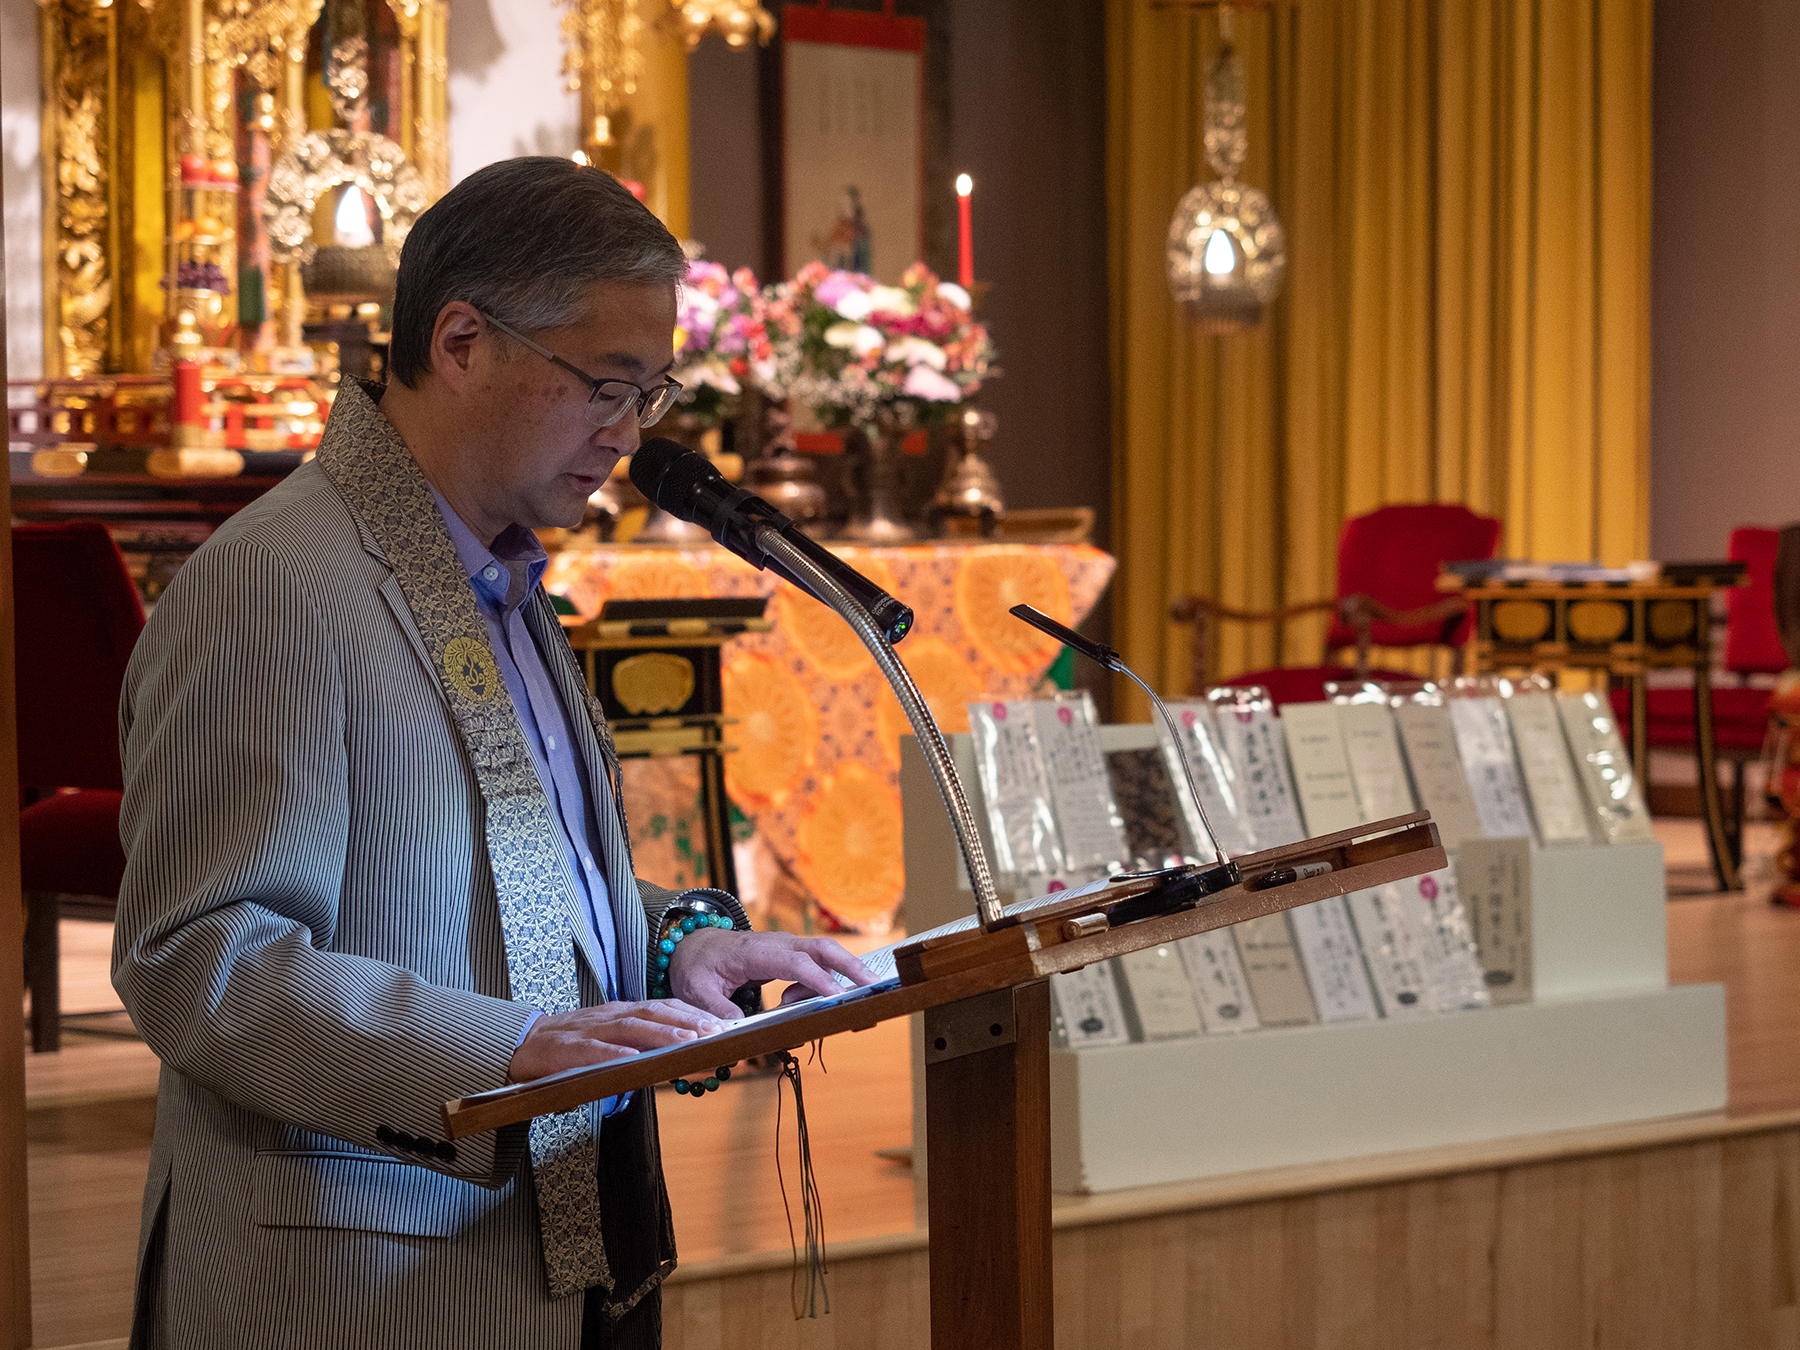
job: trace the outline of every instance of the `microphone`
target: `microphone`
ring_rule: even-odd
[[[705,528],[719,544],[761,571],[765,566],[831,608],[833,603],[781,559],[766,555],[756,538],[760,528],[769,527],[846,590],[867,612],[890,646],[901,641],[913,626],[914,612],[806,535],[790,518],[747,490],[733,487],[703,455],[666,438],[655,438],[642,445],[632,454],[628,476],[635,487],[670,516]]]

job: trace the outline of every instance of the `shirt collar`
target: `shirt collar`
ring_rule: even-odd
[[[510,525],[497,537],[492,548],[484,546],[434,485],[431,490],[455,549],[477,594],[501,611],[515,609],[540,582],[547,567],[547,554],[533,532],[518,524]]]

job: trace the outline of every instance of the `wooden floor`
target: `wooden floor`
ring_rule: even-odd
[[[1146,1309],[1177,1295],[1209,1332],[1185,1344],[1610,1346],[1800,1345],[1800,1308],[1793,1309],[1795,1238],[1783,1219],[1728,1223],[1731,1197],[1778,1174],[1789,1198],[1800,1194],[1800,1128],[1777,1134],[1750,1120],[1743,1136],[1691,1143],[1691,1124],[1620,1128],[1621,1156],[1569,1158],[1554,1136],[1519,1142],[1510,1158],[1482,1145],[1487,1171],[1463,1171],[1474,1151],[1442,1150],[1437,1160],[1380,1159],[1058,1203],[1058,1343],[1096,1347],[1164,1343]],[[911,1111],[905,1022],[826,1042],[824,1062],[804,1071],[808,1113],[836,1272],[831,1293],[845,1315],[796,1325],[787,1307],[787,1232],[773,1158],[777,1090],[773,1080],[738,1082],[715,1097],[662,1099],[663,1144],[684,1267],[670,1290],[669,1347],[856,1345],[858,1350],[921,1345],[923,1253],[909,1170],[876,1155],[909,1144]],[[126,1333],[140,1198],[153,1115],[154,1061],[141,1045],[73,1032],[62,1055],[28,1057],[35,1344],[49,1348],[106,1341]],[[1800,912],[1769,907],[1753,855],[1773,846],[1769,831],[1751,832],[1753,890],[1738,896],[1695,895],[1708,885],[1700,832],[1686,821],[1659,824],[1670,862],[1670,978],[1679,983],[1719,980],[1728,986],[1731,1112],[1742,1117],[1800,1108]],[[1521,1287],[1504,1262],[1543,1244],[1532,1235],[1639,1213],[1639,1197],[1654,1191],[1662,1223],[1705,1234],[1738,1265],[1760,1263],[1777,1287],[1769,1307],[1706,1310],[1707,1291],[1671,1270],[1655,1307],[1611,1310],[1595,1269],[1542,1271],[1543,1298],[1498,1307],[1494,1289]],[[73,923],[65,934],[65,999],[71,1009],[117,1007],[105,982],[107,930]],[[1438,1324],[1408,1328],[1400,1284],[1459,1271],[1435,1304]],[[1701,1180],[1656,1188],[1678,1148],[1713,1159]],[[1654,1261],[1653,1230],[1634,1247],[1614,1231],[1604,1245],[1607,1260]],[[1595,1334],[1574,1341],[1545,1327],[1574,1306]],[[1684,1327],[1734,1326],[1728,1340],[1681,1340]],[[1442,1317],[1486,1319],[1465,1338],[1444,1332]],[[793,1180],[791,1099],[783,1116],[788,1184]],[[1788,1248],[1772,1253],[1758,1235],[1785,1231]],[[1391,1249],[1369,1234],[1396,1233]]]

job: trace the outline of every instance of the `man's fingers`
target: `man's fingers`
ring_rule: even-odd
[[[717,1012],[702,1009],[680,999],[668,998],[627,1005],[612,1005],[631,1009],[633,1015],[687,1029],[700,1034],[711,1034],[719,1030]]]
[[[805,948],[815,961],[829,969],[841,973],[860,987],[875,983],[875,977],[861,959],[837,942],[829,938],[806,939]]]
[[[704,1007],[714,1017],[729,1022],[742,1019],[743,1011],[727,997],[722,983],[715,983],[715,987],[689,987],[684,992]]]
[[[836,979],[805,952],[796,949],[789,951],[782,962],[779,977],[794,981],[819,994],[827,995],[841,992],[841,986]]]

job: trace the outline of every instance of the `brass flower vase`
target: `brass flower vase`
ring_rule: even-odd
[[[903,442],[911,429],[897,419],[885,419],[852,433],[862,444],[853,451],[857,468],[853,481],[855,499],[850,518],[839,537],[854,542],[878,546],[899,545],[915,541],[917,532],[903,519],[901,458]]]

